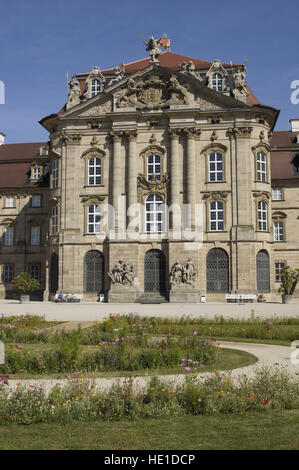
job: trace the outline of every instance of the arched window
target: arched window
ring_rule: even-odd
[[[211,201],[210,204],[210,211],[209,215],[210,221],[210,231],[223,231],[224,229],[224,203],[221,201]]]
[[[217,91],[222,91],[223,89],[223,80],[222,75],[218,73],[214,73],[212,76],[212,89],[216,90]]]
[[[89,186],[93,186],[100,185],[102,181],[102,169],[101,158],[97,157],[90,157],[88,161],[88,184]]]
[[[227,253],[223,249],[215,248],[210,250],[207,256],[206,264],[207,288],[207,292],[229,292],[229,258]]]
[[[268,253],[264,250],[262,250],[257,253],[256,264],[257,287],[257,291],[260,292],[270,292],[270,266],[269,257]]]
[[[268,219],[267,212],[267,203],[264,201],[259,201],[258,204],[258,230],[261,231],[266,231],[268,230],[267,226],[268,228],[267,217]]]
[[[100,93],[101,89],[101,85],[99,81],[99,80],[94,79],[93,81],[92,79],[91,90],[91,95],[92,97]]]
[[[101,227],[100,228],[101,216],[101,206],[98,204],[93,204],[88,206],[88,232],[89,234],[93,234],[100,233]]]
[[[84,292],[104,293],[104,255],[100,252],[96,250],[92,250],[87,252],[84,258]]]
[[[149,233],[159,233],[163,232],[164,228],[164,202],[162,196],[154,193],[149,195],[146,199],[145,204],[145,216],[146,232]]]
[[[149,182],[153,179],[153,175],[155,175],[157,180],[161,180],[161,157],[160,155],[152,154],[147,157],[147,178]]]
[[[208,166],[209,174],[209,181],[212,182],[216,182],[223,181],[223,155],[218,152],[214,152],[209,154]]]
[[[256,167],[257,169],[257,180],[263,182],[265,182],[267,178],[267,158],[265,153],[261,151],[262,152],[258,152],[256,157],[257,161]]]

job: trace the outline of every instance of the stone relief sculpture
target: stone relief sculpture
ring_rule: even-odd
[[[138,109],[161,109],[169,107],[171,105],[185,105],[189,104],[189,97],[185,86],[181,85],[179,81],[175,75],[172,75],[167,81],[164,76],[157,74],[138,81],[132,78],[128,80],[126,89],[122,90],[116,102],[118,108],[124,108],[132,107]]]
[[[196,278],[197,272],[196,266],[192,259],[193,258],[188,257],[187,261],[183,265],[177,260],[173,266],[171,270],[170,277],[170,283],[171,287],[181,285],[193,285]]]
[[[122,260],[120,259],[113,267],[111,271],[107,273],[113,284],[129,285],[129,286],[133,285],[134,277],[134,266],[128,263],[126,263]]]
[[[122,63],[115,68],[115,77],[110,80],[108,84],[108,86],[113,85],[111,84],[116,83],[121,80],[125,77],[125,66],[123,61]]]
[[[72,75],[72,80],[68,82],[68,83],[70,90],[68,94],[68,101],[67,99],[66,109],[69,109],[79,104],[80,104],[80,97],[81,91],[79,83],[74,75],[73,77]]]

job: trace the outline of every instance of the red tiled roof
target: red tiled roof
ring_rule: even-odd
[[[271,144],[271,147],[292,147],[297,145],[299,148],[299,143],[295,142],[294,141],[296,137],[295,133],[291,131],[275,131],[272,136],[270,144]]]
[[[296,139],[295,141],[296,135],[294,132],[288,131],[274,131],[270,142],[271,148],[271,175],[272,179],[287,179],[294,178],[298,179],[299,175],[294,171],[294,166],[292,163],[294,152],[298,151],[299,155],[299,144]]]
[[[45,146],[47,144],[44,142],[33,142],[29,143],[6,144],[0,145],[0,161],[11,160],[31,160],[39,156],[41,146]]]

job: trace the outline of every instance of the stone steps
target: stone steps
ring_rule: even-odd
[[[141,294],[135,301],[136,303],[149,304],[153,304],[168,303],[168,301],[166,297],[166,294],[164,295],[158,292],[149,292]]]

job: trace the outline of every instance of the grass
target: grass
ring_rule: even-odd
[[[214,363],[202,366],[198,371],[199,373],[212,371],[216,369],[227,370],[239,368],[254,364],[258,359],[253,355],[244,351],[234,350],[227,348],[223,348],[221,359]],[[177,368],[153,369],[147,369],[130,371],[94,372],[82,372],[80,376],[84,377],[99,378],[108,378],[124,376],[154,376],[163,375],[182,374],[186,373],[182,368],[178,367]],[[52,374],[36,374],[23,372],[16,374],[9,374],[9,379],[33,379],[58,378],[65,377],[68,373],[62,375]],[[36,344],[28,345],[30,344],[24,345],[24,350],[39,351],[46,347],[52,350],[55,345]],[[85,349],[91,348],[86,346]]]
[[[0,450],[152,450],[276,450],[297,450],[299,446],[299,410],[276,411],[269,410],[264,412],[254,412],[243,415],[229,414],[218,416],[188,416],[172,418],[165,418],[147,419],[135,422],[125,420],[114,422],[99,422],[78,423],[74,422],[70,424],[7,425],[0,427]]]

